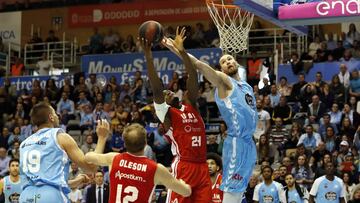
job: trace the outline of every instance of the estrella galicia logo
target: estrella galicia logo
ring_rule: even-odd
[[[245,98],[247,104],[252,107],[254,106],[254,101],[252,96],[248,93],[246,93]]]

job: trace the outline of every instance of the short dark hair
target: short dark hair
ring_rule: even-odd
[[[44,102],[39,102],[41,103],[36,104],[32,109],[30,113],[31,121],[32,124],[36,126],[39,126],[48,123],[48,116],[51,112],[52,111],[52,107],[48,104]]]
[[[12,159],[9,161],[8,167],[9,166],[10,167],[13,162],[21,163],[19,161],[19,159],[14,159],[16,158]]]
[[[261,173],[263,173],[266,168],[268,168],[272,171],[270,172],[273,173],[273,170],[271,166],[267,165],[263,166],[261,169]]]
[[[208,153],[207,155],[207,159],[211,159],[215,161],[216,164],[219,168],[219,170],[222,170],[222,160],[220,156],[218,154],[214,153]]]
[[[139,152],[144,149],[147,143],[146,136],[147,138],[147,134],[145,128],[141,125],[137,123],[134,123],[124,128],[123,135],[125,147],[127,151],[131,153],[135,153]]]

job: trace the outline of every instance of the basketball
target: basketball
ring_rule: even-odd
[[[138,31],[140,39],[141,38],[145,38],[149,42],[155,45],[159,43],[160,43],[163,38],[164,34],[162,25],[158,22],[154,21],[146,21],[140,26]]]

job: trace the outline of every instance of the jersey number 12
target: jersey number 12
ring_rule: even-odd
[[[122,193],[123,185],[118,183],[117,188],[116,203],[124,203],[133,202],[137,200],[138,198],[138,194],[139,192],[137,188],[133,186],[128,186],[124,189],[124,193],[128,193],[127,194],[131,193],[131,195],[127,195],[122,198]]]

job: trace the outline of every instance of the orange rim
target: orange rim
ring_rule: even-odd
[[[239,9],[239,7],[235,5],[228,5],[216,3],[215,4],[213,0],[206,0],[206,3],[209,5],[214,5],[216,7],[223,7],[231,9]]]

